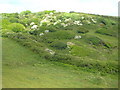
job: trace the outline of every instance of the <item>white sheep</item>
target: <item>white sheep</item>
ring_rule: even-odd
[[[91,19],[93,23],[95,23],[97,22],[93,19]]]
[[[43,31],[46,33],[47,33],[50,31],[48,30]]]
[[[32,22],[30,24],[31,26],[35,24],[36,23]]]
[[[60,24],[64,27],[68,26],[66,25],[68,24],[62,23]]]
[[[71,18],[67,19],[64,21],[67,22],[71,20]]]
[[[42,36],[45,34],[43,33],[38,34],[41,36]]]
[[[55,53],[53,50],[47,48],[44,50],[48,52],[52,55],[56,54]]]
[[[77,34],[74,38],[74,39],[78,39],[83,38],[79,35],[78,37]]]
[[[75,45],[75,44],[71,42],[67,42],[67,45],[70,46]]]
[[[77,25],[82,25],[80,26],[84,25],[81,23]]]
[[[75,21],[74,24],[79,25],[84,25],[80,22],[82,21]]]
[[[86,18],[82,16],[81,19],[85,19]]]
[[[52,25],[55,25],[59,22],[56,22]]]
[[[30,28],[33,29],[37,29],[38,26],[36,25],[34,25]]]
[[[53,15],[52,11],[50,14],[51,15]]]

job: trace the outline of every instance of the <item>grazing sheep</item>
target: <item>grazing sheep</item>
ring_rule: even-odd
[[[55,53],[53,50],[47,48],[44,50],[48,52],[52,55],[56,54]]]
[[[35,24],[36,23],[32,22],[30,24],[31,26]]]
[[[38,26],[36,25],[34,25],[30,28],[33,29],[37,29]]]
[[[82,20],[86,18],[82,16],[81,18]]]
[[[71,42],[67,42],[67,45],[75,45],[75,44]]]
[[[43,31],[46,33],[47,33],[50,31],[48,30]]]
[[[42,36],[45,34],[43,33],[38,34],[41,36]]]
[[[53,15],[52,11],[50,14],[51,15]]]
[[[93,23],[95,23],[97,22],[93,19],[91,19]]]
[[[77,36],[77,34],[74,38],[74,39],[78,39],[83,38],[81,36]]]

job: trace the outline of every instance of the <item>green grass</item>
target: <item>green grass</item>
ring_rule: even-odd
[[[84,88],[91,87],[117,87],[118,60],[118,36],[117,17],[104,16],[81,13],[76,13],[78,12],[71,13],[47,11],[32,13],[24,16],[20,14],[17,15],[13,13],[9,14],[3,14],[3,20],[2,37],[8,37],[3,39],[3,76],[4,74],[3,81],[3,87],[67,87],[67,88],[71,87],[75,88],[76,87]],[[44,23],[41,27],[40,21],[46,18],[46,14],[49,14],[50,12],[54,13],[51,18],[49,23]],[[11,28],[8,29],[8,26],[13,24],[17,23],[25,26],[23,31],[20,30],[19,27],[15,27],[15,31]],[[29,23],[34,22],[39,27],[34,30],[29,29],[32,27]],[[74,43],[74,45],[68,47],[67,45],[68,41]],[[73,22],[79,21],[84,25],[77,25]],[[45,51],[49,49],[55,53],[51,55],[49,51]],[[75,39],[76,36],[82,36],[78,39]],[[38,35],[43,32],[44,34],[43,36]],[[44,33],[48,29],[50,32]],[[57,21],[59,24],[54,25]],[[70,20],[66,22],[67,18]],[[16,28],[18,31],[20,32],[16,32]]]
[[[3,50],[2,54],[3,60],[3,88],[117,88],[118,82],[118,80],[117,75],[112,75],[108,74],[104,76],[102,76],[99,72],[97,73],[92,73],[85,71],[84,71],[77,67],[70,65],[57,62],[48,61],[43,59],[38,55],[34,53],[28,49],[20,45],[16,42],[12,40],[5,38],[3,38]]]

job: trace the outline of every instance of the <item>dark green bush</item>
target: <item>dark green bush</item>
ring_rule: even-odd
[[[102,17],[101,17],[97,19],[99,23],[101,23],[105,25],[108,25],[109,24],[109,20]]]
[[[96,45],[99,46],[97,45],[102,45],[104,42],[99,38],[95,36],[89,36],[86,38],[86,42],[90,43],[88,44]]]
[[[70,39],[74,38],[74,34],[70,32],[62,30],[60,31],[54,32],[52,37],[55,39],[60,39],[58,40],[65,39]]]
[[[108,42],[104,42],[103,45],[108,48],[112,48],[113,46]]]
[[[91,60],[87,59],[82,59],[74,58],[74,63],[73,61],[74,65],[75,65],[79,67],[83,67],[84,68],[91,71],[96,71],[96,70],[103,73],[107,73],[114,74],[118,73],[118,63],[115,61],[107,61],[93,60],[95,59]]]
[[[52,39],[48,38],[49,39],[44,40],[44,42],[49,44],[55,41],[56,40]]]
[[[31,20],[29,18],[26,18],[26,19],[20,19],[18,21],[20,24],[22,24],[27,27],[27,25],[29,25],[31,23]],[[26,24],[28,24],[26,25]]]
[[[67,55],[63,54],[55,54],[51,59],[51,61],[57,61],[65,63],[70,61],[71,59],[71,57]]]
[[[89,60],[88,58],[84,59],[82,59],[71,56],[63,54],[55,54],[54,56],[48,55],[47,54],[46,59],[52,61],[56,61],[68,64],[74,65],[78,67],[82,67],[82,68],[91,72],[98,72],[98,71],[102,73],[103,74],[107,73],[112,74],[117,74],[118,72],[118,63],[115,61],[107,61],[93,60],[95,59]]]
[[[66,49],[67,48],[67,44],[64,43],[59,41],[55,41],[57,42],[53,42],[50,46],[54,48],[62,50],[62,49]]]
[[[38,30],[32,30],[28,32],[32,35],[39,35],[40,31]]]
[[[115,30],[111,30],[103,28],[100,29],[95,32],[103,35],[113,36],[117,37],[117,31]]]
[[[77,30],[77,33],[83,33],[83,34],[88,32],[90,31],[84,28],[79,28],[81,29]]]
[[[90,44],[92,45],[99,46],[103,46],[107,48],[112,48],[113,47],[110,43],[103,40],[95,36],[85,36],[85,41]]]
[[[60,40],[69,39],[73,39],[75,35],[74,33],[63,30],[59,30],[61,31],[51,32],[50,32],[46,34],[41,37],[43,40],[44,41],[48,39]]]
[[[116,22],[111,22],[112,25],[116,25]]]
[[[37,18],[33,17],[35,18],[31,18],[27,21],[29,21],[28,24],[30,24],[32,22],[36,23],[34,24],[39,24],[39,18]]]

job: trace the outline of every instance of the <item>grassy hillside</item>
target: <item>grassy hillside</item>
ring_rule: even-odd
[[[73,67],[80,68],[79,72],[82,72],[91,73],[95,76],[98,72],[101,76],[109,77],[106,75],[113,75],[117,82],[117,78],[116,77],[118,73],[118,24],[117,17],[96,15],[81,13],[73,12],[67,13],[65,12],[47,11],[33,13],[27,10],[20,13],[9,13],[11,14],[3,13],[2,16],[2,27],[1,29],[2,37],[9,38],[8,43],[10,39],[21,45],[21,47],[28,49],[31,52],[39,56],[39,60],[46,61],[46,65],[48,63],[55,63],[56,67],[60,64],[64,65],[60,68],[61,70],[65,64],[69,66],[73,69]],[[32,64],[37,63],[39,67],[39,61],[36,60],[38,59],[28,61],[28,58],[32,57],[29,53],[28,55],[29,57],[25,54],[20,53],[16,52],[17,55],[12,55],[11,58],[12,58],[16,57],[16,58],[12,66],[16,66],[16,68],[17,68],[16,63],[20,64],[20,63],[24,62],[26,67]],[[13,61],[9,60],[11,61],[6,61],[8,64]],[[19,60],[17,57],[21,57],[23,59]],[[88,87],[84,85],[80,87]],[[25,72],[22,69],[21,72]],[[90,83],[89,82],[88,79],[86,82]],[[98,86],[102,87],[102,84]],[[20,49],[15,48],[18,50]],[[112,81],[114,82],[115,79]],[[76,84],[78,84],[77,81]],[[89,88],[89,83],[88,86]]]
[[[97,88],[101,87],[108,88],[106,87],[111,87],[112,88],[117,87],[117,77],[116,77],[113,75],[111,75],[101,76],[99,72],[97,73],[91,73],[83,70],[77,67],[66,64],[54,62],[47,61],[39,57],[40,56],[33,53],[33,52],[28,49],[27,49],[24,47],[23,47],[14,41],[6,38],[3,38],[3,88],[29,88],[27,87],[32,88],[85,88],[83,87],[90,88],[94,87],[93,88],[97,87]]]

